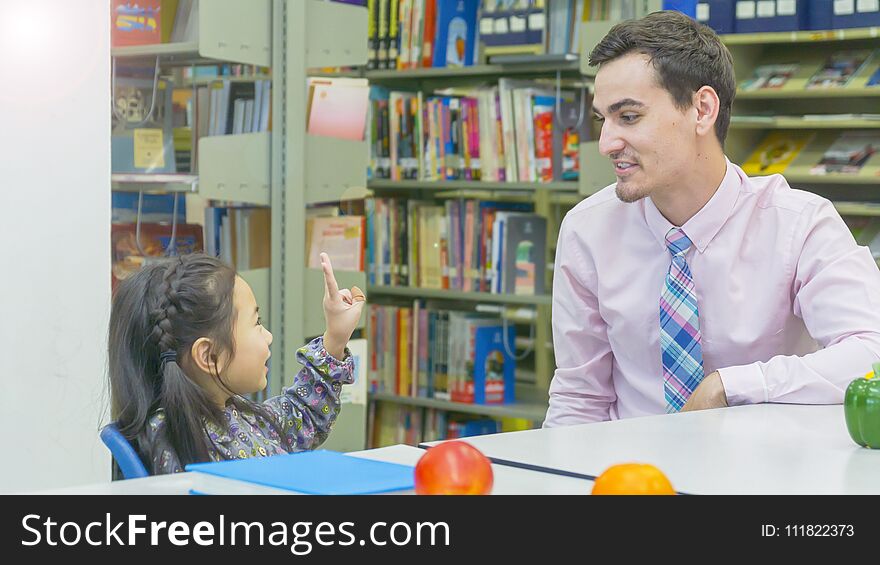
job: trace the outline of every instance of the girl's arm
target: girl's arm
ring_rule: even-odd
[[[284,390],[282,395],[271,398],[264,402],[264,406],[276,416],[278,426],[288,439],[292,452],[315,449],[325,441],[340,410],[340,393],[343,384],[351,384],[354,379],[354,362],[349,350],[345,347],[344,360],[340,361],[328,353],[324,346],[323,337],[318,337],[297,351],[297,360],[304,366],[295,377],[292,385]]]

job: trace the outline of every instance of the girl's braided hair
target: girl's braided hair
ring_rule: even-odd
[[[191,347],[200,337],[210,338],[212,343],[213,376],[231,396],[230,401],[241,409],[253,412],[263,417],[278,431],[286,449],[291,449],[271,414],[265,409],[228,389],[216,367],[218,356],[226,352],[231,360],[235,350],[233,329],[236,315],[233,303],[233,291],[236,277],[233,269],[215,258],[199,253],[159,261],[149,264],[121,283],[114,297],[110,323],[109,348],[109,370],[112,416],[123,435],[133,443],[148,466],[152,459],[152,449],[147,435],[150,418],[160,410],[164,412],[166,437],[182,465],[209,460],[210,439],[206,427],[208,421],[224,428],[226,423],[221,409],[197,383],[188,377],[184,369],[191,355]]]

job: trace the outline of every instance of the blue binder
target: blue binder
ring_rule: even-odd
[[[809,0],[807,10],[807,24],[806,29],[811,30],[830,30],[835,28],[833,21],[833,8],[834,0]]]
[[[707,25],[719,34],[729,34],[734,32],[734,0],[702,0],[697,4],[696,13],[696,18],[699,22]]]
[[[330,451],[321,450],[265,457],[186,465],[186,470],[300,493],[326,495],[350,495],[380,493],[414,488],[414,467],[365,459]]]

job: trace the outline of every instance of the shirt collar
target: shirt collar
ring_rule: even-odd
[[[730,216],[739,194],[741,185],[743,181],[736,169],[730,162],[726,159],[726,173],[715,193],[703,207],[681,227],[700,253],[704,252],[706,248]],[[643,200],[643,206],[646,223],[662,248],[666,250],[666,235],[673,226],[658,210],[649,196]]]

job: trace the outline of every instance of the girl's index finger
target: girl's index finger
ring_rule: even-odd
[[[335,277],[329,256],[325,253],[321,253],[320,255],[326,286],[326,290],[330,297],[335,297],[339,292],[338,284]]]

